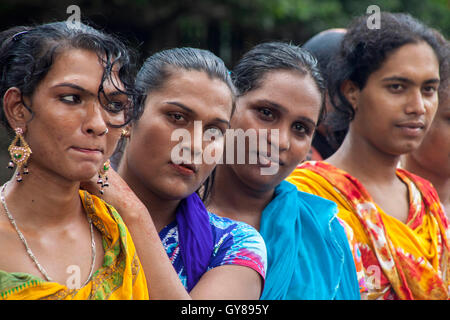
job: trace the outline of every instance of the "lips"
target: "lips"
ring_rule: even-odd
[[[418,137],[422,135],[426,126],[425,127],[425,122],[421,121],[405,121],[397,124],[396,125],[403,133],[404,134],[411,137]]]
[[[284,165],[284,161],[280,160],[282,159],[277,159],[273,158],[260,154],[258,154],[258,159],[264,158],[267,162],[268,160],[267,166],[268,166],[272,164],[279,164],[277,165],[282,166]],[[265,164],[261,164],[262,166],[267,165]]]
[[[425,123],[421,121],[410,121],[406,122],[402,122],[396,125],[396,126],[404,128],[418,129],[422,129],[425,127]]]
[[[172,162],[170,162],[170,166],[171,166],[175,169],[180,173],[184,175],[192,175],[198,172],[198,167],[192,164],[188,164],[184,163],[176,164]]]
[[[76,146],[72,146],[71,148],[79,152],[88,153],[102,153],[103,155],[103,148],[97,147],[88,147],[82,146],[84,147]]]

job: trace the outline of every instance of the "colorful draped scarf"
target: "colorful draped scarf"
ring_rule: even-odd
[[[81,189],[79,193],[86,212],[92,220],[95,227],[101,232],[103,240],[103,246],[105,254],[102,267],[94,273],[91,280],[83,287],[79,289],[70,289],[65,285],[54,282],[48,282],[34,275],[23,273],[8,273],[0,270],[0,299],[31,300],[42,299],[57,300],[61,299],[72,300],[137,299],[148,299],[146,280],[131,237],[122,219],[114,208],[95,196]]]
[[[193,194],[182,200],[179,205],[176,212],[176,219],[178,226],[179,235],[180,253],[186,270],[187,282],[187,289],[189,293],[197,283],[201,277],[207,270],[214,246],[210,222],[208,213],[203,203],[197,194]]]
[[[283,181],[275,190],[274,198],[263,211],[261,219],[260,232],[266,243],[268,258],[268,267],[265,285],[261,299],[279,300],[290,299],[294,300],[303,299],[321,300],[338,299],[360,299],[358,282],[352,255],[344,229],[336,218],[337,209],[334,203],[325,199],[299,191],[290,183]]]
[[[429,182],[402,169],[397,169],[397,176],[408,186],[410,207],[408,220],[404,223],[389,215],[376,205],[362,184],[348,173],[325,162],[316,162],[312,161],[302,164],[287,178],[301,190],[318,195],[336,202],[339,208],[339,215],[352,229],[360,247],[365,274],[369,299],[449,299],[450,272],[449,239],[449,225],[439,201],[437,193]]]

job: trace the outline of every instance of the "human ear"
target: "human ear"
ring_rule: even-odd
[[[342,83],[341,87],[341,91],[342,93],[353,108],[356,113],[357,110],[360,90],[359,88],[353,81],[349,80],[346,80]]]
[[[31,114],[27,107],[23,104],[22,95],[20,89],[16,87],[10,87],[5,93],[3,97],[3,107],[6,118],[9,124],[12,129],[22,128],[25,133],[26,129],[26,123],[31,119]]]

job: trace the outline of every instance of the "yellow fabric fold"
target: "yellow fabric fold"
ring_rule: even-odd
[[[104,253],[103,266],[93,274],[92,278],[84,287],[77,289],[70,289],[65,285],[54,282],[48,282],[38,277],[24,273],[8,273],[0,270],[0,299],[21,300],[30,300],[45,299],[56,300],[60,299],[69,300],[103,300],[110,299],[114,300],[143,299],[148,299],[148,294],[145,276],[130,235],[122,219],[115,209],[99,198],[81,189],[79,193],[85,210],[91,219],[94,225],[102,234]]]
[[[408,186],[410,207],[408,220],[404,223],[384,212],[372,199],[361,183],[349,174],[325,162],[310,161],[302,164],[286,179],[296,185],[299,190],[314,194],[336,202],[339,209],[338,216],[347,223],[352,230],[361,253],[369,299],[449,299],[450,274],[449,238],[450,230],[448,221],[440,204],[437,193],[429,182],[402,169],[397,169],[397,176]]]

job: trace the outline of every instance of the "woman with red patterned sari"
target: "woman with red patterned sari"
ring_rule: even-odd
[[[381,13],[381,28],[371,30],[367,28],[366,17],[357,18],[350,26],[335,60],[329,81],[330,96],[337,111],[349,125],[349,130],[342,145],[334,155],[322,162],[306,162],[299,166],[288,179],[301,190],[315,194],[336,202],[339,208],[338,216],[351,227],[360,249],[365,273],[368,299],[449,299],[449,226],[436,191],[428,181],[396,167],[401,156],[417,148],[423,140],[437,110],[438,100],[437,92],[440,80],[440,69],[444,57],[443,50],[432,31],[410,16],[403,14]]]

